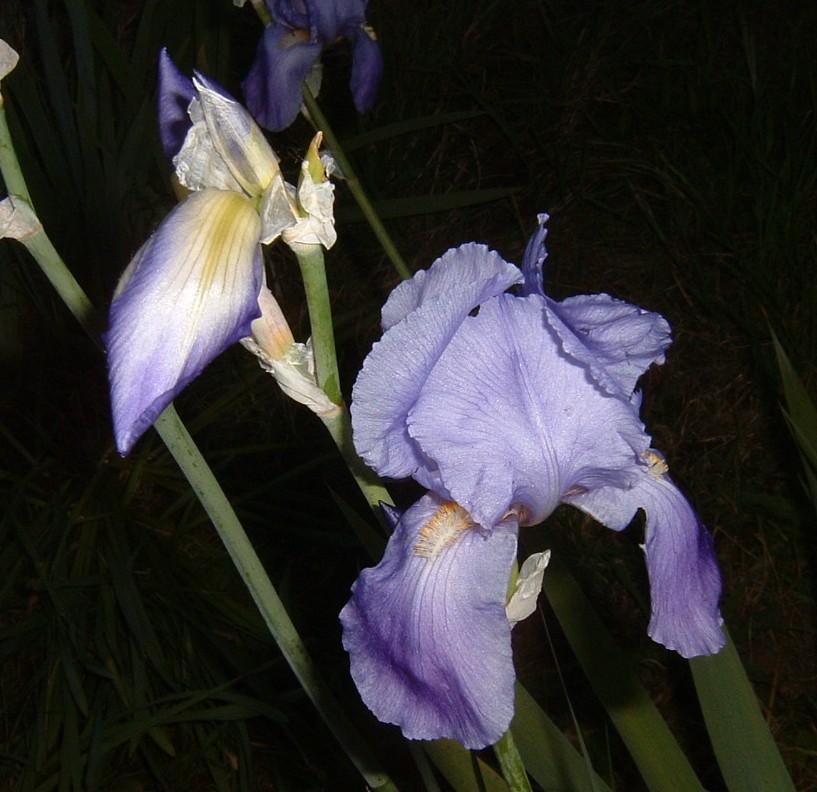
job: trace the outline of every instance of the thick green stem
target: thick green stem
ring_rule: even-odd
[[[317,380],[318,384],[334,404],[342,404],[334,336],[331,306],[324,262],[323,249],[320,245],[311,245],[296,243],[291,245],[297,257],[302,274],[310,321]]]
[[[364,464],[356,452],[352,442],[351,422],[348,410],[343,404],[340,410],[329,416],[319,416],[332,437],[363,495],[372,508],[377,511],[381,502],[392,505],[393,501],[388,491],[374,472]]]
[[[413,274],[399,252],[368,197],[350,162],[344,153],[327,120],[308,86],[304,82],[303,89],[304,103],[315,125],[323,134],[324,140],[337,162],[349,188],[371,228],[398,274],[404,279],[410,278]]]
[[[277,644],[299,682],[349,757],[372,789],[388,790],[397,789],[370,756],[368,749],[319,675],[283,605],[221,487],[171,404],[156,421],[154,425],[207,512],[236,568],[244,581]]]
[[[494,746],[494,751],[501,768],[503,776],[511,792],[532,792],[532,790],[523,760],[519,754],[511,733],[510,728]]]

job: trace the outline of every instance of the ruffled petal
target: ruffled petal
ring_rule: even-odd
[[[377,98],[380,84],[383,75],[384,65],[380,46],[373,29],[366,25],[357,25],[352,37],[353,59],[350,86],[355,107],[359,113],[366,113],[373,107]]]
[[[463,297],[467,306],[464,316],[480,303],[520,282],[522,276],[517,268],[483,245],[471,243],[450,250],[436,260],[428,270],[420,270],[410,279],[403,282],[393,289],[382,309],[381,324],[384,331],[406,318],[411,313],[426,304],[441,300],[457,300],[460,290],[465,290]]]
[[[514,672],[510,639],[510,626],[505,613],[506,592],[516,549],[517,523],[509,519],[490,533],[477,529],[460,507],[429,493],[403,515],[379,565],[363,571],[353,587],[353,596],[341,613],[344,646],[350,655],[352,676],[365,703],[381,721],[397,724],[409,739],[452,738],[475,750],[496,742],[508,728],[513,714]]]
[[[684,496],[668,476],[663,473],[667,468],[653,451],[647,454],[654,464],[641,466],[636,485],[626,489],[607,487],[565,499],[608,527],[619,531],[629,524],[639,508],[646,514],[645,551],[651,590],[651,619],[648,632],[651,638],[685,657],[714,654],[725,645],[718,606],[721,590],[721,581],[711,537]]]
[[[127,454],[140,436],[172,400],[210,362],[227,347],[250,333],[252,320],[261,315],[257,300],[262,283],[259,218],[248,199],[234,192],[207,190],[192,194],[169,215],[128,266],[117,289],[110,311],[110,327],[106,336],[116,445],[121,454]]]
[[[609,392],[629,397],[633,393],[637,380],[653,363],[663,364],[664,353],[671,343],[671,330],[664,317],[603,294],[573,296],[561,302],[550,302],[552,325],[562,340],[566,352],[587,366],[594,379]]]
[[[192,123],[188,113],[189,104],[196,95],[192,81],[177,68],[164,47],[159,53],[158,106],[159,132],[165,155],[170,162],[178,152]]]
[[[429,375],[408,417],[408,432],[425,455],[436,464],[444,490],[486,528],[498,522],[511,505],[523,505],[527,511],[523,524],[536,523],[546,518],[570,490],[598,486],[600,475],[605,482],[628,487],[641,448],[647,449],[649,440],[630,402],[609,396],[588,380],[584,368],[563,355],[557,338],[545,322],[546,301],[536,294],[526,298],[501,295],[483,304],[478,314],[465,319]]]
[[[448,252],[427,271],[418,273],[411,280],[395,288],[383,311],[383,322],[389,328],[366,359],[354,387],[351,411],[355,446],[364,460],[381,475],[396,478],[414,476],[431,489],[434,472],[407,433],[406,419],[428,376],[464,318],[475,307],[520,279],[520,271],[483,246],[470,244]]]
[[[312,67],[319,58],[322,47],[320,43],[311,41],[302,30],[292,29],[280,24],[274,24],[265,30],[260,41],[255,61],[242,85],[249,110],[261,126],[274,131],[279,131],[289,126],[296,118],[302,103],[302,85]]]

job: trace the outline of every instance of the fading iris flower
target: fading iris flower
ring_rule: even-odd
[[[242,85],[248,107],[260,125],[272,130],[282,130],[294,122],[302,103],[302,85],[318,62],[323,49],[342,38],[350,39],[352,46],[352,68],[350,86],[356,109],[362,113],[369,111],[376,100],[383,69],[382,55],[375,34],[365,21],[367,0],[265,0],[274,21],[263,33],[254,63]]]
[[[176,179],[189,193],[135,255],[120,279],[111,305],[109,328],[106,336],[115,437],[118,450],[124,455],[179,392],[228,346],[252,334],[252,322],[261,316],[260,297],[266,295],[261,248],[283,234],[288,242],[331,245],[335,240],[331,206],[331,183],[319,185],[303,177],[298,192],[283,180],[275,154],[248,112],[213,82],[197,72],[191,80],[181,74],[163,50],[160,61],[160,132],[165,153],[174,161]],[[316,217],[304,208],[304,204],[325,212]]]
[[[355,384],[351,409],[355,445],[362,458],[383,477],[415,479],[431,491],[402,515],[380,564],[361,573],[341,617],[352,674],[365,702],[379,719],[399,725],[409,739],[453,738],[472,749],[494,743],[509,726],[513,710],[513,668],[505,596],[516,549],[517,526],[541,523],[561,502],[576,506],[616,531],[626,528],[640,508],[646,515],[645,553],[652,597],[649,636],[685,657],[715,653],[725,644],[718,607],[721,583],[710,536],[669,475],[639,417],[640,398],[635,382],[652,363],[663,363],[671,329],[662,317],[602,294],[578,296],[557,302],[544,295],[542,274],[546,216],[542,215],[520,270],[483,246],[469,243],[451,251],[393,291],[382,311],[383,338],[372,349]],[[519,294],[505,293],[518,284]]]

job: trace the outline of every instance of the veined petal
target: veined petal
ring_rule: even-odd
[[[287,127],[295,120],[302,103],[302,84],[320,55],[322,47],[320,43],[311,41],[306,33],[299,29],[293,29],[281,24],[274,24],[265,30],[259,43],[256,58],[242,85],[248,108],[260,125],[275,132]]]
[[[116,447],[124,455],[175,396],[224,349],[250,333],[251,321],[261,315],[257,299],[263,281],[259,240],[260,221],[249,200],[236,192],[207,190],[192,194],[175,208],[137,254],[123,276],[111,307],[107,341]]]
[[[352,37],[353,58],[350,85],[355,107],[359,113],[366,113],[374,106],[377,96],[384,69],[383,58],[379,43],[373,29],[367,25],[363,24],[356,27]]]
[[[551,312],[549,316],[551,324],[560,337],[567,353],[586,365],[596,381],[609,392],[628,397],[633,393],[637,380],[653,363],[663,364],[664,353],[671,343],[671,330],[664,317],[604,294],[575,296],[560,302],[549,301]]]
[[[353,596],[341,613],[344,646],[350,655],[352,676],[365,703],[381,721],[397,724],[409,739],[451,738],[474,750],[496,742],[508,728],[513,714],[514,673],[505,600],[511,568],[515,556],[517,528],[515,520],[504,521],[489,533],[476,528],[460,507],[429,493],[404,513],[378,566],[364,571],[353,586]]]
[[[645,549],[651,592],[651,619],[648,632],[651,638],[685,657],[714,654],[723,647],[725,640],[721,627],[722,622],[718,607],[721,590],[721,581],[711,537],[682,493],[665,473],[667,467],[655,452],[648,452],[647,457],[651,464],[641,466],[636,485],[628,489],[605,487],[565,499],[608,527],[619,531],[628,525],[640,507],[646,514]]]
[[[723,622],[718,607],[721,591],[721,580],[711,536],[702,526],[696,514],[682,493],[668,477],[655,478],[648,476],[639,488],[640,504],[646,515],[645,549],[651,592],[651,619],[648,632],[651,638],[686,657],[715,654],[726,644],[721,626]]]
[[[545,520],[570,489],[596,485],[600,470],[608,482],[627,487],[640,451],[647,448],[649,440],[630,402],[609,396],[588,380],[584,368],[563,355],[559,341],[545,321],[546,299],[536,295],[523,298],[503,294],[483,303],[478,314],[465,319],[428,376],[407,418],[408,432],[425,455],[436,464],[444,490],[486,528],[497,523],[512,504],[526,507],[525,525]]]
[[[159,130],[165,155],[170,162],[179,151],[192,122],[188,113],[189,106],[196,94],[192,81],[179,70],[168,54],[166,48],[162,48],[159,55],[158,104]]]
[[[382,309],[381,324],[384,332],[427,303],[449,300],[458,302],[458,293],[467,285],[466,314],[480,303],[520,282],[522,275],[515,266],[506,262],[495,252],[482,245],[470,243],[450,250],[434,262],[428,270],[420,270],[410,279],[401,283],[393,289]]]
[[[199,73],[195,73],[193,79],[201,104],[202,112],[215,147],[224,160],[233,175],[248,195],[258,199],[274,179],[281,177],[277,158],[262,132],[248,111],[215,83]]]
[[[472,309],[519,280],[521,276],[518,269],[505,262],[495,253],[480,245],[470,244],[448,252],[426,272],[420,272],[394,290],[383,310],[383,322],[387,331],[368,356],[354,386],[351,410],[355,445],[362,458],[381,475],[396,478],[414,476],[428,488],[434,488],[434,470],[407,432],[406,419],[434,366],[464,319]]]

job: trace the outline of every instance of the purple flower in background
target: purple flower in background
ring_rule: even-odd
[[[302,103],[302,84],[319,59],[322,49],[343,38],[350,39],[352,46],[352,68],[350,85],[355,106],[359,112],[364,113],[371,109],[375,101],[383,70],[382,54],[374,32],[365,22],[367,0],[265,0],[275,23],[266,28],[260,41],[255,61],[242,85],[248,108],[262,127],[277,131],[286,128],[295,120]]]
[[[686,657],[715,653],[725,644],[718,607],[721,585],[712,542],[688,502],[667,475],[667,467],[641,423],[636,381],[652,363],[663,363],[671,329],[662,317],[602,294],[583,295],[556,302],[543,294],[544,217],[527,248],[522,272],[482,245],[468,244],[452,250],[393,291],[382,311],[384,334],[368,356],[353,390],[352,415],[355,446],[363,459],[383,477],[416,479],[431,492],[403,514],[379,566],[363,571],[341,616],[353,677],[364,700],[379,719],[399,725],[408,738],[450,737],[473,749],[494,743],[509,726],[513,708],[513,669],[504,599],[516,545],[516,526],[540,523],[562,502],[578,507],[613,530],[624,530],[640,508],[646,515],[645,553],[653,601],[649,636]],[[519,295],[505,292],[519,284]]]

